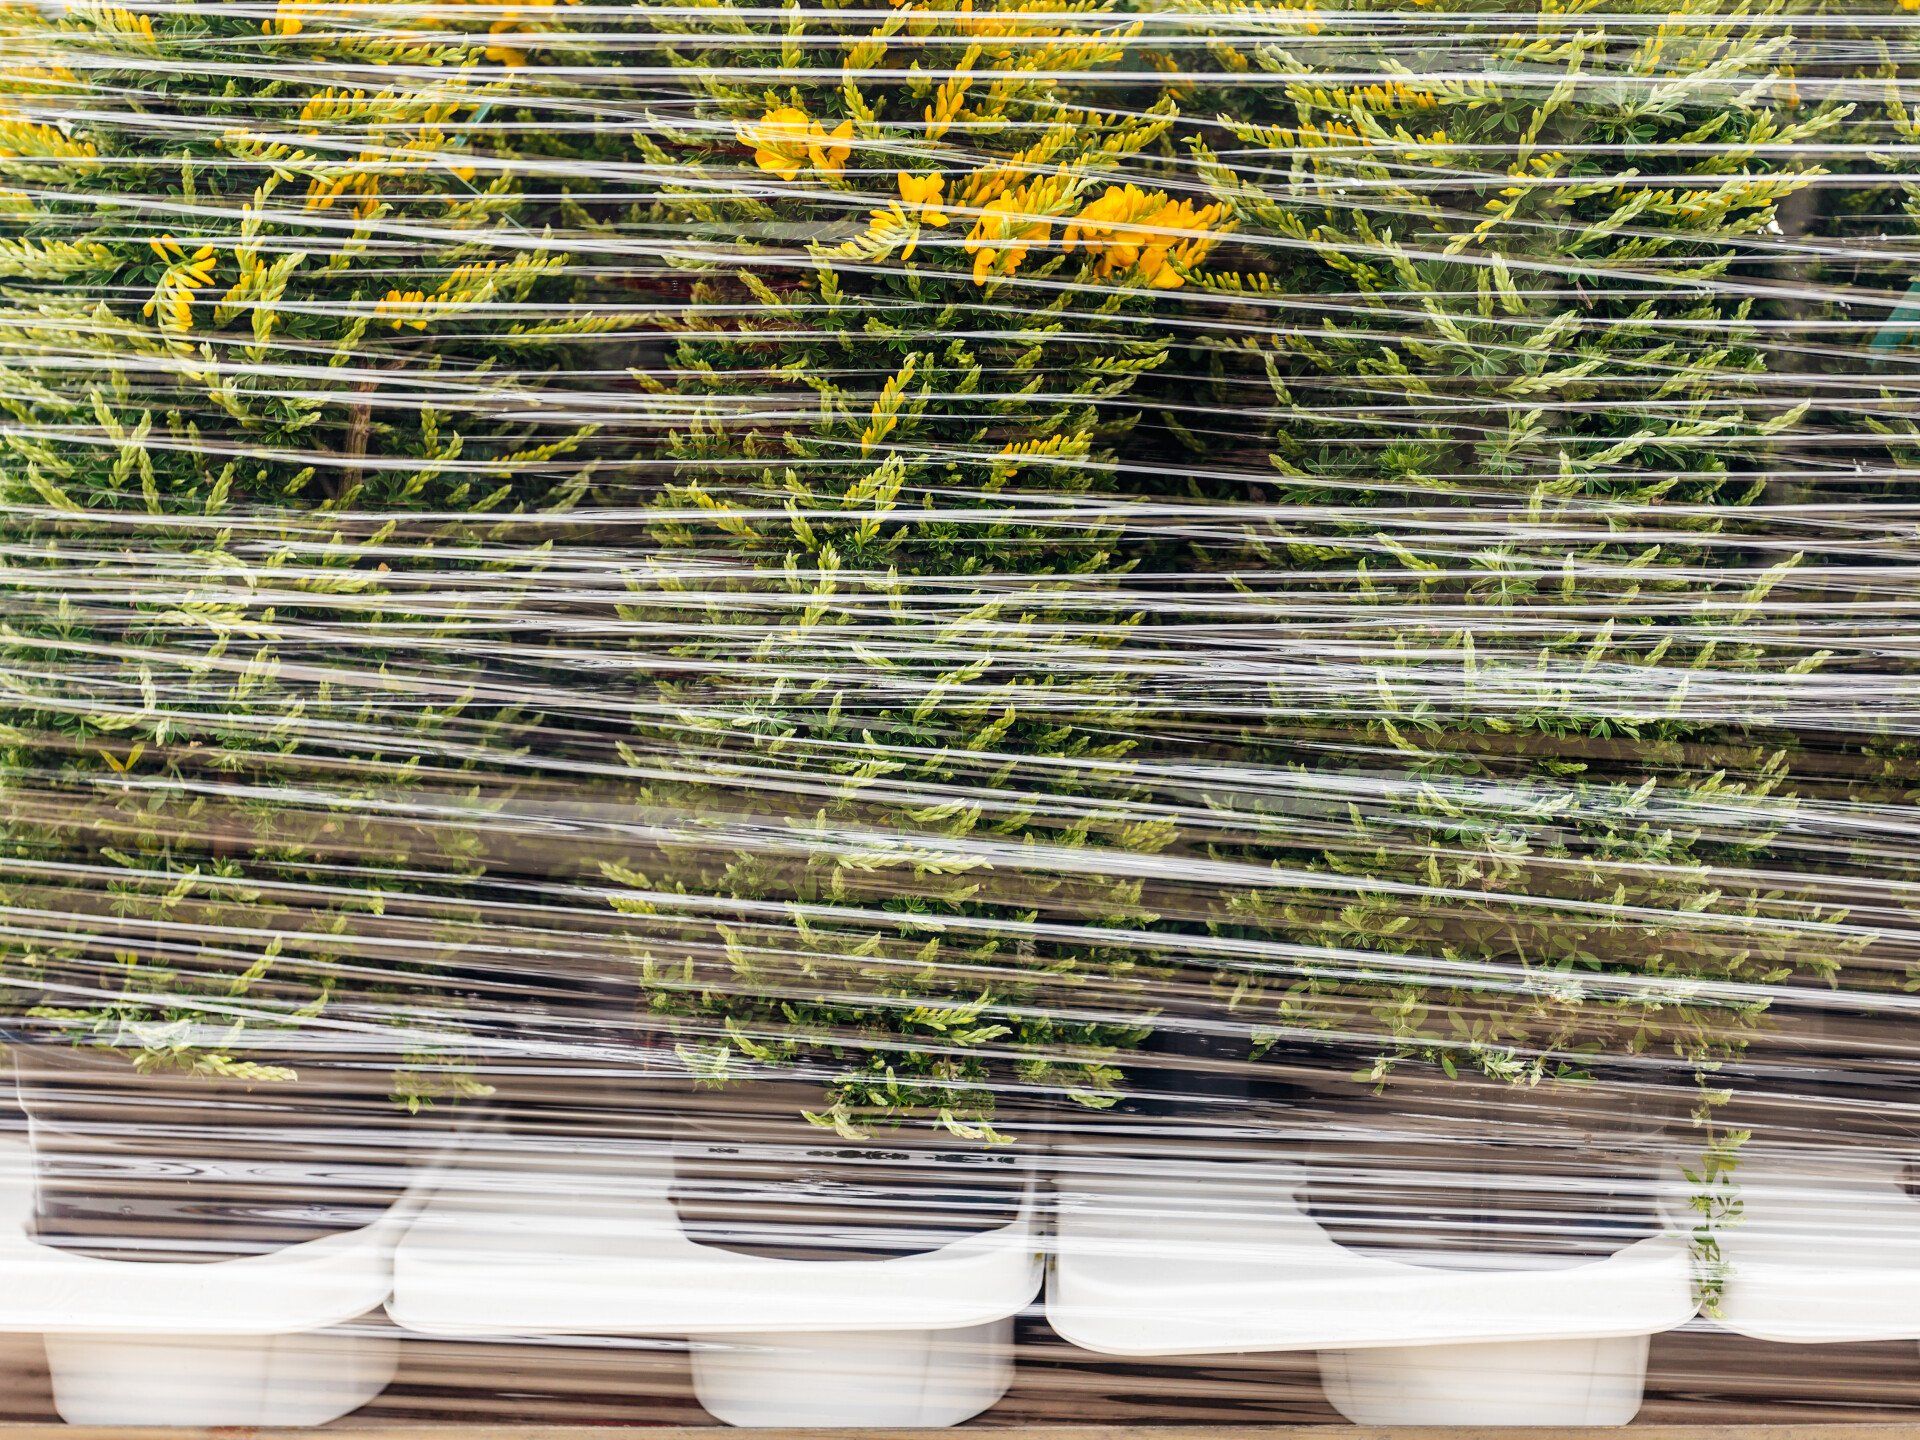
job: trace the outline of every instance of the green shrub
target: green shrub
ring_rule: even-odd
[[[988,1129],[998,1088],[1066,1094],[1093,1105],[1113,1099],[1112,1053],[1137,1041],[1150,1000],[1129,981],[1128,932],[1146,920],[1125,862],[1165,843],[1165,827],[1129,803],[1134,688],[1116,654],[1138,618],[1113,584],[1127,564],[1122,532],[1100,492],[1114,483],[1112,446],[1132,422],[1127,393],[1166,353],[1153,299],[1185,284],[1225,223],[1221,208],[1177,200],[1139,178],[1139,157],[1173,122],[1169,104],[1139,114],[1100,105],[1100,73],[1120,60],[1135,27],[1100,6],[1034,14],[1007,0],[946,13],[913,0],[879,17],[838,4],[751,17],[721,5],[657,13],[698,104],[638,135],[666,190],[657,217],[685,234],[693,300],[673,357],[673,398],[690,416],[671,438],[679,478],[656,507],[663,557],[635,617],[680,624],[684,640],[634,657],[643,675],[663,674],[664,712],[635,735],[630,763],[680,831],[657,855],[611,871],[630,886],[645,992],[711,1077],[734,1077],[743,1061],[804,1067],[827,1083],[821,1119],[846,1133],[907,1113],[930,1113],[960,1132]]]
[[[588,430],[521,417],[566,346],[605,327],[569,311],[574,282],[537,227],[510,158],[483,149],[477,122],[502,95],[504,36],[464,36],[443,21],[369,28],[351,7],[312,4],[268,17],[209,8],[5,7],[0,125],[0,405],[0,498],[12,557],[0,643],[7,902],[50,918],[7,944],[8,1010],[149,1065],[258,1077],[356,1030],[374,1048],[414,1053],[436,1027],[447,964],[472,937],[460,910],[482,868],[474,826],[511,768],[520,718],[485,685],[484,650],[538,565],[514,517],[566,508],[586,485]],[[416,1100],[451,1082],[424,1074],[400,1081]]]
[[[1248,739],[1300,810],[1247,821],[1274,837],[1236,854],[1272,857],[1273,881],[1231,897],[1221,928],[1243,938],[1284,936],[1286,963],[1237,967],[1225,978],[1239,1002],[1259,988],[1270,1024],[1344,1032],[1380,1078],[1407,1060],[1523,1081],[1588,1074],[1595,1062],[1675,1051],[1689,1069],[1735,1055],[1762,1007],[1759,988],[1793,971],[1829,975],[1852,943],[1797,877],[1761,867],[1778,825],[1792,814],[1793,737],[1769,726],[1753,697],[1820,662],[1784,632],[1742,636],[1791,565],[1755,570],[1736,514],[1765,492],[1777,440],[1801,425],[1806,406],[1770,377],[1742,285],[1779,206],[1818,172],[1783,147],[1832,132],[1844,110],[1801,105],[1782,71],[1793,44],[1776,13],[1701,0],[1681,12],[1577,4],[1512,24],[1481,10],[1382,4],[1327,26],[1309,12],[1270,10],[1250,63],[1269,84],[1220,121],[1236,145],[1204,157],[1218,195],[1240,214],[1242,267],[1207,282],[1263,314],[1268,331],[1240,348],[1268,374],[1277,405],[1274,493],[1297,517],[1252,528],[1251,555],[1285,573],[1276,590],[1318,617],[1311,644],[1336,659],[1318,684],[1273,687],[1271,719]]]

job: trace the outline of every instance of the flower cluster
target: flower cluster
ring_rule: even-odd
[[[1177,289],[1217,242],[1217,233],[1225,218],[1225,207],[1218,202],[1197,208],[1188,200],[1173,201],[1162,191],[1144,191],[1130,184],[1108,187],[1102,196],[1084,207],[1066,228],[1063,248],[1070,254],[1079,246],[1096,257],[1095,275],[1101,279],[1132,273],[1154,289]]]
[[[375,319],[389,322],[394,330],[399,330],[409,325],[416,330],[426,330],[429,318],[429,300],[424,290],[410,290],[390,289],[376,305]]]
[[[1392,114],[1410,110],[1434,109],[1442,102],[1433,88],[1411,86],[1399,79],[1388,80],[1356,86],[1302,87],[1297,98],[1302,102],[1330,111],[1353,114]]]
[[[527,63],[525,38],[535,33],[528,22],[539,12],[551,11],[558,3],[575,4],[578,0],[524,0],[501,8],[494,0],[470,0],[496,13],[487,28],[484,58],[511,69]],[[260,23],[262,32],[270,36],[291,37],[303,34],[309,21],[351,8],[361,0],[279,0],[274,13]],[[437,14],[431,6],[409,15],[409,25],[420,29],[461,28],[458,18]],[[464,0],[451,0],[451,7],[457,7]]]
[[[510,7],[490,24],[488,45],[484,53],[487,58],[507,67],[517,67],[525,64],[528,55],[522,38],[532,33],[527,22],[531,13],[553,9],[556,0],[525,0],[520,4]],[[577,0],[563,0],[567,4],[574,4]]]
[[[984,204],[965,248],[974,258],[973,277],[976,283],[1014,274],[1033,246],[1051,243],[1055,223],[1064,225],[1060,249],[1068,255],[1080,250],[1094,259],[1093,278],[1137,281],[1155,289],[1177,289],[1217,243],[1226,218],[1225,206],[1217,203],[1196,208],[1187,200],[1174,201],[1162,190],[1144,190],[1132,184],[1110,186],[1069,216],[1048,214],[1048,203],[1061,189],[1055,180],[1042,178],[995,197]]]
[[[1051,212],[1060,187],[1053,177],[1038,179],[984,201],[964,247],[974,260],[972,274],[975,284],[983,284],[995,277],[1011,277],[1028,255],[1030,247],[1050,243],[1056,218]]]
[[[737,128],[741,141],[754,151],[754,159],[759,168],[787,182],[795,179],[808,168],[831,177],[841,174],[851,153],[852,121],[843,119],[831,132],[797,107],[789,106],[770,110],[757,121]]]
[[[1093,259],[1092,276],[1165,290],[1179,288],[1215,245],[1228,217],[1225,204],[1196,205],[1134,184],[1108,185],[1097,198],[1080,205],[1081,184],[1069,168],[1057,166],[1034,175],[1028,167],[977,169],[950,193],[945,172],[898,171],[898,199],[871,210],[868,234],[843,248],[842,253],[877,260],[881,247],[911,259],[922,227],[945,227],[956,208],[974,216],[963,245],[975,284],[1012,277],[1035,249],[1054,246],[1056,227],[1062,227],[1059,253],[1083,252]],[[830,131],[796,104],[766,110],[758,119],[736,125],[736,133],[760,169],[790,183],[806,172],[840,177],[852,150],[853,122],[845,119]],[[925,111],[929,131],[957,116],[967,87],[950,80]]]
[[[922,175],[902,171],[897,178],[902,204],[917,211],[920,223],[937,227],[946,225],[949,218],[941,208],[945,181],[944,176],[937,174]]]
[[[192,307],[198,291],[213,284],[217,257],[213,245],[202,245],[190,257],[170,234],[148,242],[151,249],[168,263],[154,294],[143,307],[143,314],[158,321],[164,330],[174,332],[170,339],[178,347],[178,338],[193,328]]]
[[[556,267],[550,257],[522,256],[508,262],[491,261],[466,263],[451,270],[431,293],[418,289],[390,289],[376,305],[374,319],[388,322],[396,331],[408,326],[425,331],[429,322],[481,307],[503,295],[512,296],[538,276]]]

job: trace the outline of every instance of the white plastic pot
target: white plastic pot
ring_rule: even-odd
[[[1649,1342],[1647,1334],[1617,1338],[1528,1342],[1447,1344],[1320,1351],[1318,1358],[1323,1389],[1330,1403],[1346,1418],[1364,1425],[1617,1426],[1629,1424],[1642,1404]]]
[[[317,1426],[342,1417],[378,1396],[393,1379],[400,1354],[393,1334],[323,1331],[250,1337],[218,1336],[151,1337],[104,1334],[49,1333],[44,1339],[56,1408],[63,1419],[75,1425],[246,1426]]]
[[[42,1333],[56,1410],[69,1423],[97,1425],[312,1426],[341,1417],[376,1397],[391,1379],[398,1359],[398,1336],[387,1329],[357,1326],[389,1293],[393,1245],[424,1197],[425,1181],[372,1226],[253,1256],[207,1264],[103,1260],[39,1245],[29,1234],[32,1209],[31,1156],[18,1141],[0,1141],[0,1331]]]
[[[478,1160],[427,1207],[396,1251],[391,1318],[408,1331],[449,1338],[618,1335],[687,1338],[697,1397],[718,1420],[750,1426],[926,1428],[958,1424],[992,1405],[1012,1379],[1012,1320],[1039,1292],[1042,1273],[1031,1194],[1012,1223],[927,1252],[894,1258],[828,1262],[767,1258],[699,1244],[687,1237],[670,1199],[671,1163],[664,1147],[624,1158],[617,1174],[539,1173],[509,1159],[491,1172]]]
[[[696,1398],[712,1416],[730,1425],[772,1428],[883,1426],[893,1428],[935,1428],[956,1425],[986,1410],[1004,1395],[1013,1377],[1012,1318],[1007,1317],[981,1325],[950,1330],[833,1331],[795,1334],[757,1332],[695,1343],[691,1363]]]
[[[1160,1174],[1076,1178],[1063,1187],[1047,1315],[1054,1329],[1072,1344],[1104,1354],[1155,1358],[1305,1350],[1319,1351],[1326,1397],[1343,1415],[1361,1424],[1624,1425],[1640,1407],[1649,1335],[1683,1324],[1694,1312],[1687,1251],[1677,1238],[1653,1237],[1593,1262],[1515,1267],[1511,1256],[1488,1257],[1485,1266],[1445,1270],[1361,1253],[1337,1244],[1304,1208],[1308,1171],[1294,1164],[1194,1165]]]

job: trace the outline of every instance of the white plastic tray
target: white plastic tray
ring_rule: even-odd
[[[1904,1191],[1901,1162],[1892,1159],[1801,1153],[1755,1145],[1744,1148],[1736,1175],[1743,1207],[1739,1221],[1723,1231],[1719,1242],[1730,1268],[1717,1323],[1741,1334],[1773,1342],[1812,1343],[1920,1338],[1920,1203]]]
[[[1471,1269],[1440,1269],[1361,1254],[1337,1244],[1301,1205],[1308,1170],[1289,1164],[1193,1166],[1163,1177],[1073,1180],[1060,1194],[1056,1261],[1047,1299],[1048,1321],[1068,1342],[1109,1355],[1168,1357],[1310,1349],[1319,1351],[1328,1398],[1350,1418],[1368,1424],[1618,1424],[1638,1409],[1648,1336],[1684,1324],[1695,1312],[1686,1246],[1678,1238],[1652,1237],[1592,1263],[1516,1265],[1510,1257]]]
[[[684,1235],[669,1197],[671,1160],[662,1150],[639,1150],[610,1174],[548,1173],[475,1161],[426,1208],[397,1249],[390,1315],[407,1330],[443,1337],[606,1335],[685,1337],[693,1341],[694,1382],[702,1404],[724,1421],[758,1425],[949,1425],[968,1418],[999,1399],[1011,1378],[1011,1319],[1037,1296],[1043,1275],[1031,1194],[1012,1223],[921,1255],[889,1259],[826,1262],[753,1257],[698,1244]]]
[[[207,1263],[116,1261],[74,1254],[39,1245],[31,1238],[32,1168],[28,1147],[17,1139],[0,1137],[0,1330],[44,1334],[56,1407],[65,1419],[78,1424],[305,1425],[324,1423],[366,1403],[390,1381],[397,1359],[394,1336],[380,1333],[343,1333],[335,1330],[377,1310],[389,1292],[393,1245],[425,1196],[418,1187],[376,1223],[359,1231],[329,1236],[264,1255]]]

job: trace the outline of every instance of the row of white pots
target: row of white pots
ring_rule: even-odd
[[[377,1395],[393,1375],[399,1331],[355,1324],[383,1305],[400,1331],[463,1338],[616,1335],[685,1337],[690,1343],[697,1397],[717,1418],[740,1426],[952,1426],[991,1406],[1013,1377],[1012,1320],[1046,1287],[1046,1315],[1062,1337],[1093,1352],[1147,1358],[1313,1349],[1332,1405],[1366,1424],[1623,1425],[1639,1409],[1649,1338],[1694,1316],[1686,1244],[1658,1235],[1594,1262],[1530,1266],[1512,1256],[1451,1270],[1362,1254],[1338,1244],[1301,1204],[1305,1173],[1298,1165],[1192,1165],[1169,1177],[1063,1175],[1034,1189],[1011,1223],[920,1255],[827,1263],[739,1254],[689,1240],[667,1198],[672,1162],[660,1154],[632,1156],[615,1183],[468,1157],[454,1172],[417,1187],[376,1225],[269,1254],[200,1265],[102,1260],[41,1247],[29,1237],[30,1164],[21,1146],[0,1146],[0,1329],[44,1333],[59,1413],[75,1424],[313,1425],[341,1416]],[[1723,1241],[1732,1270],[1719,1323],[1751,1336],[1800,1342],[1920,1337],[1920,1210],[1891,1164],[1809,1172],[1756,1153],[1746,1161],[1746,1217]]]

